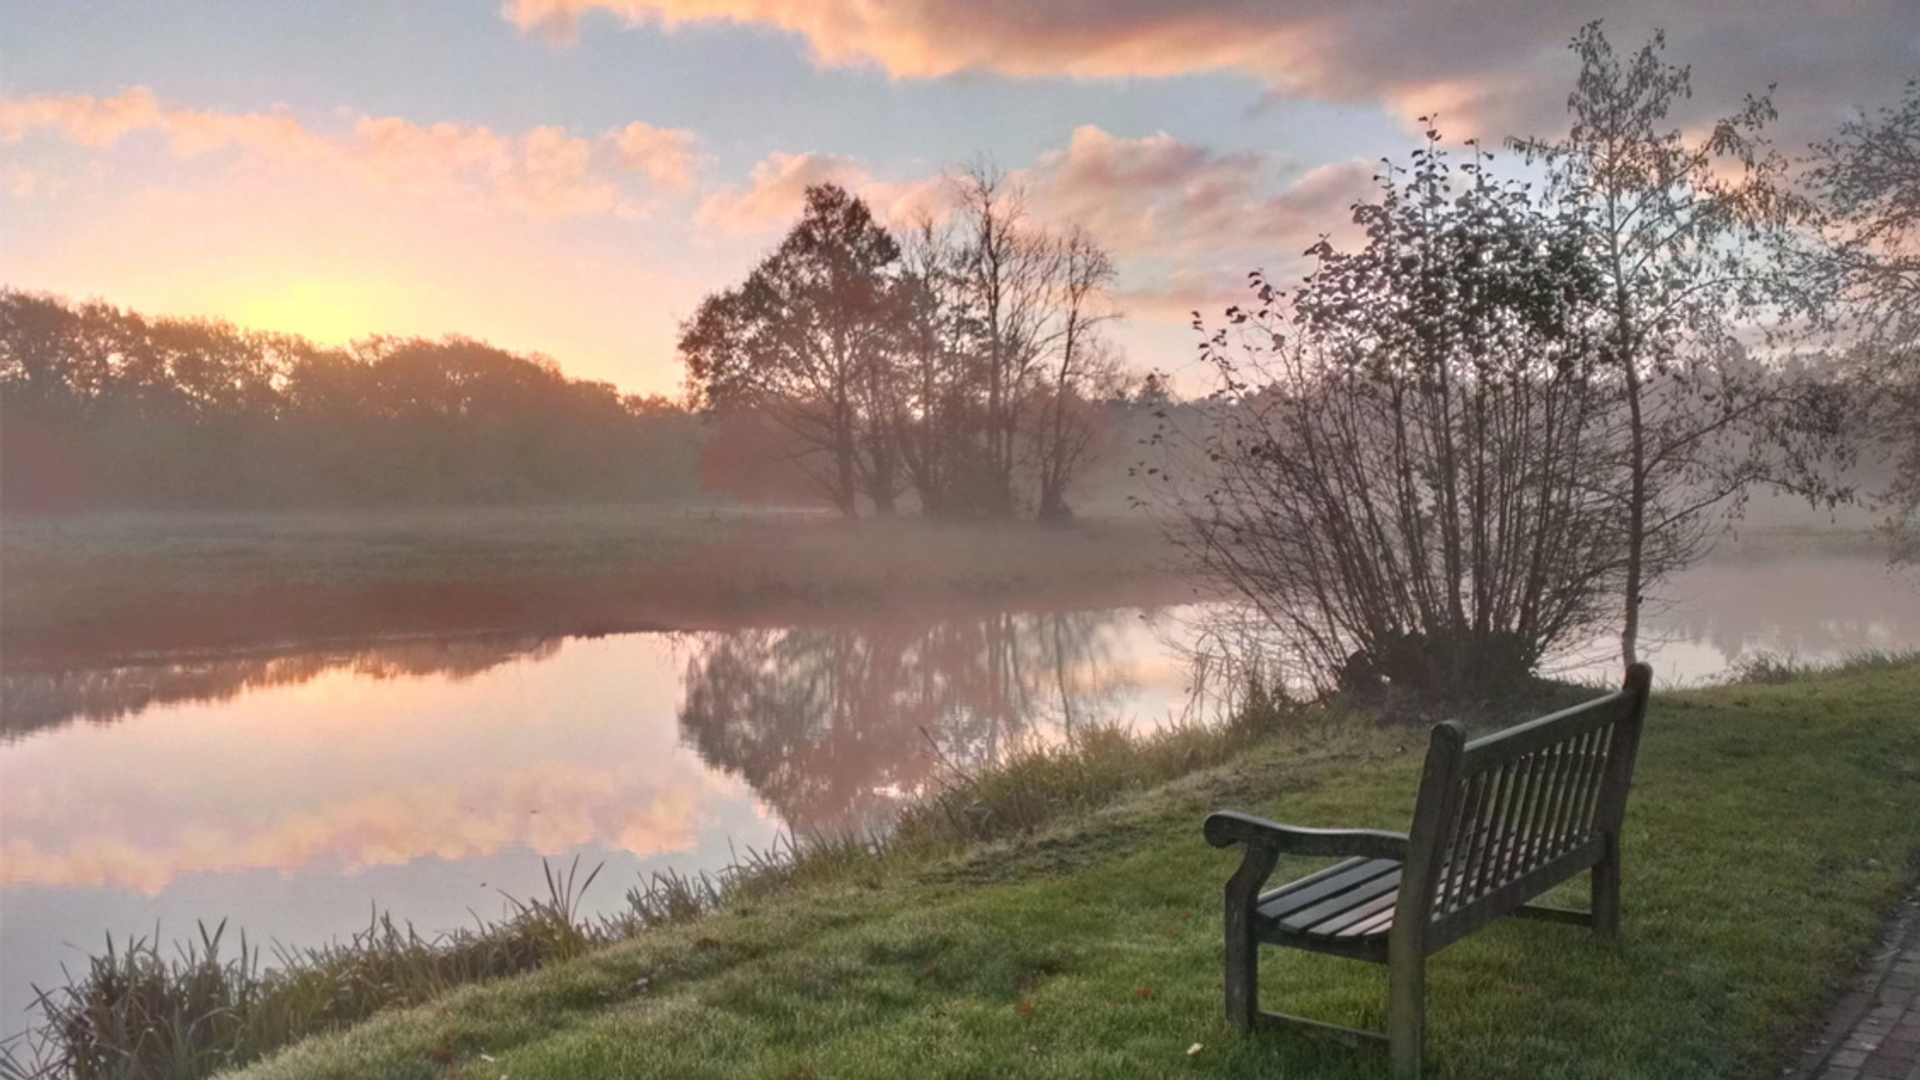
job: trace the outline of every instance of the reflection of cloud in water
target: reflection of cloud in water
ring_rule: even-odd
[[[1127,659],[1115,659],[1118,624],[1135,613],[1107,611],[934,620],[897,617],[847,625],[697,634],[686,670],[680,720],[683,736],[711,766],[744,778],[792,828],[803,834],[884,828],[904,803],[938,782],[943,767],[972,770],[1033,739],[1057,738],[1077,725],[1112,721],[1111,704],[1130,687]]]
[[[513,851],[555,855],[592,847],[645,857],[694,847],[744,798],[743,786],[713,773],[677,746],[673,722],[674,665],[660,637],[566,643],[529,641],[322,655],[273,669],[290,674],[236,698],[170,704],[110,725],[63,725],[0,746],[0,886],[122,887],[152,894],[185,877],[265,869],[291,876],[335,876],[423,860],[471,860]],[[260,679],[269,662],[236,660],[226,673]],[[499,666],[517,656],[536,656],[540,663]]]
[[[637,767],[607,769],[551,764],[494,776],[387,789],[285,816],[235,820],[195,815],[156,822],[103,810],[74,832],[49,819],[48,806],[16,805],[10,793],[2,797],[9,835],[0,847],[0,885],[123,886],[152,895],[183,875],[261,869],[357,873],[371,866],[402,865],[420,858],[472,859],[519,847],[554,856],[588,843],[609,842],[640,857],[691,848],[701,825],[700,805],[710,786],[694,776],[666,786]]]
[[[0,735],[15,737],[78,719],[104,724],[138,715],[154,706],[188,702],[225,702],[249,691],[300,685],[328,673],[345,671],[371,680],[431,676],[457,680],[469,678],[513,659],[544,659],[558,648],[560,639],[551,637],[513,637],[412,642],[372,648],[309,651],[293,655],[201,659],[145,663],[102,668],[18,672],[0,676]]]

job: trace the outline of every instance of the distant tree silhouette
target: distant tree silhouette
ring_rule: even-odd
[[[740,287],[709,296],[681,332],[680,347],[691,380],[711,408],[760,410],[817,452],[799,462],[831,502],[846,516],[856,515],[858,497],[865,492],[879,513],[890,513],[900,488],[901,466],[887,422],[897,390],[889,358],[897,317],[897,293],[890,272],[900,252],[891,235],[874,221],[866,204],[834,184],[808,187],[805,211],[776,250],[758,265]]]
[[[886,516],[909,490],[923,513],[935,517],[1008,517],[1030,509],[1049,521],[1069,519],[1068,493],[1094,459],[1120,380],[1118,355],[1100,338],[1100,326],[1118,316],[1108,297],[1115,273],[1109,256],[1082,230],[1060,237],[1033,226],[1024,190],[988,165],[960,172],[950,184],[954,212],[939,222],[929,213],[908,224],[897,239],[878,224],[863,201],[833,184],[811,187],[800,221],[740,285],[709,295],[681,328],[680,352],[704,405],[716,414],[756,411],[790,431],[807,450],[794,457],[819,493],[849,517],[865,505]]]
[[[324,348],[295,336],[247,331],[214,320],[150,319],[97,301],[75,306],[54,297],[0,288],[0,505],[11,510],[98,506],[262,506],[653,498],[689,494],[702,433],[695,417],[661,400],[620,396],[610,384],[568,379],[549,358],[519,356],[470,339],[368,338],[346,349]]]

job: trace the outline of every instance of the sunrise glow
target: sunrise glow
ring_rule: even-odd
[[[365,336],[380,329],[372,317],[375,308],[369,288],[351,283],[307,281],[264,292],[241,301],[235,321],[247,327],[300,335],[318,343],[337,345]]]

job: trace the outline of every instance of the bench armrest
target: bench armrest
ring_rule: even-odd
[[[1223,811],[1208,815],[1202,831],[1209,844],[1221,848],[1240,843],[1281,853],[1299,855],[1379,858],[1403,861],[1407,858],[1409,841],[1407,834],[1375,829],[1320,829],[1289,826],[1242,813]]]

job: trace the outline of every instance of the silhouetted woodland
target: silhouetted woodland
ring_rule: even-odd
[[[692,493],[703,430],[697,418],[659,397],[623,396],[609,383],[570,379],[548,358],[515,354],[472,339],[367,338],[343,349],[323,347],[293,335],[252,331],[214,320],[152,318],[99,301],[74,304],[53,296],[0,288],[0,503],[8,511],[132,507],[207,507],[645,500]]]

